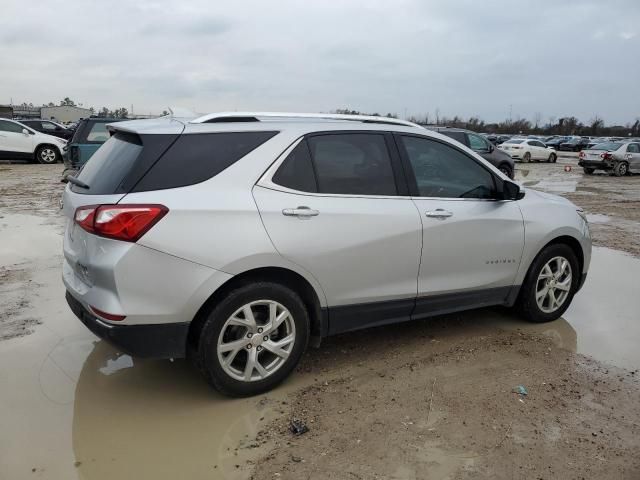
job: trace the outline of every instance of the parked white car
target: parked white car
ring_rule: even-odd
[[[554,150],[550,147],[545,146],[540,140],[532,139],[511,139],[498,146],[498,148],[509,154],[514,160],[520,160],[525,163],[532,161],[544,161],[552,163],[556,162],[557,159],[557,155]]]
[[[0,158],[11,159],[21,159],[36,160],[41,163],[46,164],[52,164],[61,160],[63,147],[66,145],[67,141],[57,137],[39,132],[17,121],[6,119],[0,119]]]

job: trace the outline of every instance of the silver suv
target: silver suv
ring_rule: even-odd
[[[90,330],[130,355],[160,358],[191,357],[215,389],[233,396],[253,395],[272,388],[292,372],[309,343],[317,345],[322,337],[357,329],[492,305],[515,306],[529,321],[544,322],[560,317],[586,279],[591,253],[590,231],[581,210],[563,198],[519,187],[473,151],[443,135],[400,120],[359,116],[232,113],[207,115],[196,119],[170,118],[110,124],[111,137],[66,187],[63,203],[68,222],[64,240],[63,276],[70,308]]]

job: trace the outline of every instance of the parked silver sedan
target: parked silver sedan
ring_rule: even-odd
[[[616,176],[623,176],[628,174],[635,170],[640,171],[640,142],[606,142],[601,143],[581,152],[579,158],[579,165],[583,167],[585,173],[589,175],[594,173],[595,170],[603,170],[612,173]]]

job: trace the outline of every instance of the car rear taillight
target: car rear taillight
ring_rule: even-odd
[[[127,316],[121,315],[111,314],[98,309],[92,306],[90,306],[91,311],[96,315],[104,319],[111,321],[120,321],[124,320]]]
[[[585,157],[585,153],[581,151],[579,154],[579,158],[583,158]]]
[[[129,205],[96,205],[79,207],[76,211],[74,217],[75,223],[88,232],[108,238],[131,242],[135,242],[140,238],[164,216],[169,212],[168,208],[162,205],[144,205],[133,204]]]
[[[601,158],[605,160],[609,159],[613,158],[612,157],[611,153],[605,152],[600,155]]]

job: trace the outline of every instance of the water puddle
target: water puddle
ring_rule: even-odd
[[[587,214],[587,219],[589,223],[598,224],[610,223],[611,219],[609,216],[601,214]]]
[[[491,316],[489,321],[509,330],[517,329],[524,332],[539,333],[550,336],[559,347],[590,356],[603,362],[632,370],[640,368],[640,298],[636,281],[640,278],[640,259],[619,251],[594,246],[590,270],[585,284],[561,319],[545,324],[531,324],[520,320],[510,315],[486,313],[482,316]]]

